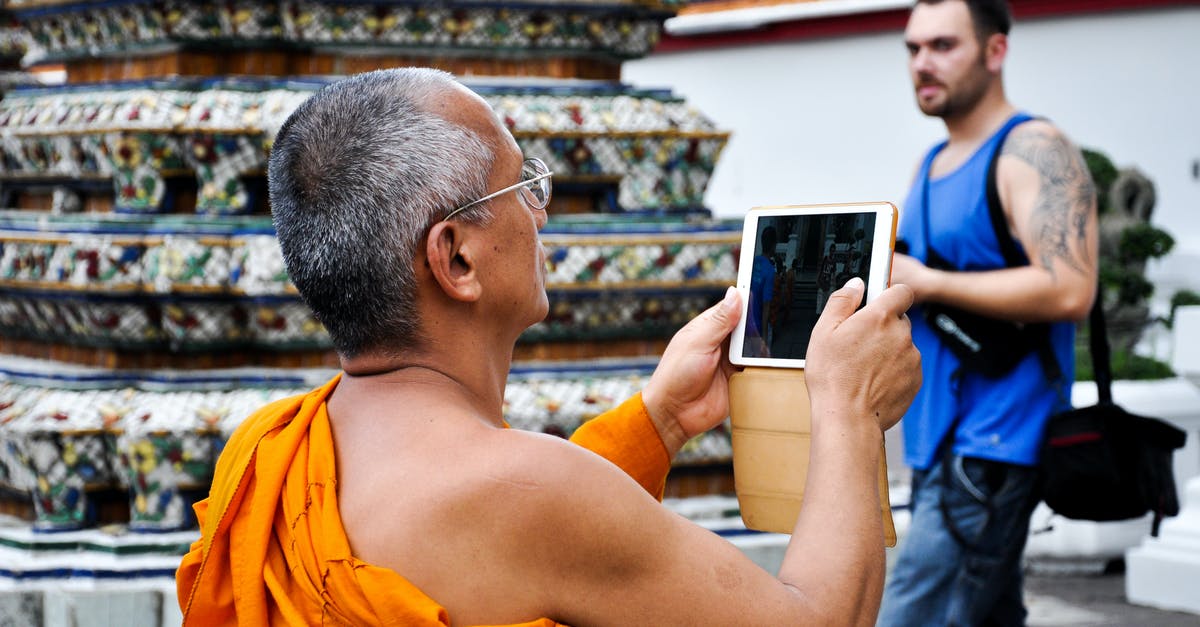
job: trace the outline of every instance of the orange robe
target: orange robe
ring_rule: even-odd
[[[353,556],[337,508],[335,453],[325,402],[340,380],[340,375],[318,389],[265,406],[245,421],[231,437],[219,459],[209,498],[194,505],[202,535],[185,555],[175,577],[185,625],[345,624],[350,625],[450,625],[446,610],[395,571],[366,563]],[[638,394],[613,410],[583,425],[571,439],[618,465],[660,500],[670,460]],[[523,627],[550,627],[557,624],[546,618],[524,623]]]

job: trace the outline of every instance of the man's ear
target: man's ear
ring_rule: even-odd
[[[999,74],[1003,67],[1007,52],[1008,36],[1002,33],[995,33],[988,37],[985,53],[985,62],[988,70],[994,73]]]
[[[482,291],[473,255],[472,242],[468,236],[468,231],[459,223],[448,221],[440,221],[431,228],[426,241],[426,261],[435,280],[446,295],[452,299],[467,302],[477,301]]]

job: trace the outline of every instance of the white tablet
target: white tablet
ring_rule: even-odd
[[[768,207],[752,209],[746,216],[743,233],[737,286],[742,298],[742,316],[731,338],[730,361],[736,365],[793,368],[803,368],[812,329],[830,295],[856,275],[866,282],[866,302],[873,300],[888,286],[898,210],[889,202],[855,204]]]

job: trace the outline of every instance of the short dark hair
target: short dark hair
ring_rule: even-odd
[[[432,113],[428,107],[439,97],[459,88],[452,75],[437,70],[405,68],[364,73],[326,86],[298,107],[282,126],[271,149],[268,178],[273,221],[289,277],[318,321],[325,326],[339,354],[346,358],[369,352],[396,354],[420,344],[420,323],[417,313],[413,259],[430,225],[454,208],[485,195],[495,150],[479,134]],[[483,206],[461,214],[466,221],[487,222],[489,210]]]
[[[1007,35],[1010,31],[1013,22],[1010,6],[1008,0],[960,0],[967,6],[978,40],[982,44],[992,35],[997,33]],[[917,0],[914,6],[921,4],[939,4],[947,0]]]
[[[774,250],[767,251],[768,245],[772,247],[778,243],[777,230],[772,226],[768,225],[763,230],[760,237],[762,243],[763,253],[769,253],[774,254]]]

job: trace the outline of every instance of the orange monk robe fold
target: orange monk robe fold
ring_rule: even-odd
[[[246,420],[231,437],[219,459],[209,497],[194,506],[202,532],[177,569],[177,590],[185,625],[347,624],[352,625],[450,625],[447,611],[396,572],[359,561],[351,553],[337,507],[336,464],[326,402],[340,379],[340,375],[319,389],[267,405]],[[660,500],[671,460],[638,395],[579,428],[571,440],[611,460]],[[542,618],[523,625],[551,627],[555,622]]]

